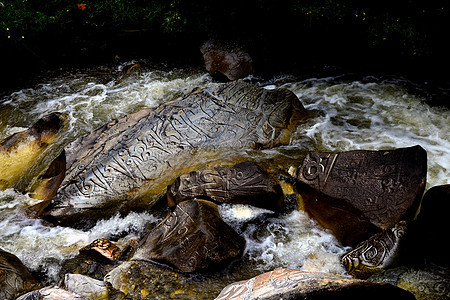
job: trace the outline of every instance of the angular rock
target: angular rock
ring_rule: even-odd
[[[253,62],[249,54],[245,52],[242,48],[217,42],[218,41],[208,40],[200,49],[204,58],[206,70],[214,77],[221,79],[235,80],[245,78],[253,73]]]
[[[370,277],[368,280],[372,282],[379,282],[388,283],[397,286],[414,294],[417,300],[426,300],[430,299],[437,300],[441,300],[450,299],[450,273],[448,269],[429,266],[431,267],[402,267],[385,270]]]
[[[298,187],[306,211],[324,227],[330,229],[340,241],[346,245],[354,246],[379,231],[388,229],[401,220],[412,218],[418,209],[426,183],[427,159],[426,151],[419,146],[392,150],[368,151],[361,150],[336,153],[325,153],[313,152],[308,154],[297,173]]]
[[[105,282],[98,280],[79,274],[66,274],[65,276],[64,285],[66,289],[70,292],[74,293],[87,298],[99,300],[104,300],[108,299],[108,289]]]
[[[0,191],[9,188],[14,188],[21,191],[25,191],[32,179],[37,176],[39,172],[32,168],[42,162],[44,157],[42,154],[47,150],[49,146],[57,141],[60,136],[66,120],[66,116],[60,113],[52,113],[41,118],[27,130],[13,134],[0,142]]]
[[[49,287],[45,287],[41,289],[30,292],[17,298],[16,300],[37,300],[35,299],[44,300],[72,300],[76,299],[83,300],[89,300],[89,298],[84,297],[65,290],[61,288],[54,286]]]
[[[287,89],[268,90],[240,81],[220,85],[212,91],[196,90],[186,97],[164,104],[157,108],[146,109],[106,125],[78,139],[65,148],[66,162],[66,175],[54,198],[43,213],[44,218],[69,225],[84,219],[92,220],[111,215],[121,207],[125,210],[132,208],[149,209],[163,193],[169,184],[178,176],[206,166],[204,155],[219,158],[221,151],[233,149],[268,148],[289,142],[290,133],[307,113],[296,96]]]
[[[205,197],[219,203],[246,204],[271,210],[278,211],[282,209],[283,205],[283,197],[281,189],[278,185],[274,184],[267,173],[253,163],[249,162],[244,162],[235,165],[230,168],[224,168],[220,167],[204,169],[198,171],[194,171],[180,176],[168,187],[167,196],[169,206],[173,207],[182,201],[198,197],[200,198]]]
[[[348,273],[354,277],[361,279],[366,279],[373,274],[382,270],[391,265],[395,262],[400,250],[402,241],[404,240],[407,229],[407,222],[401,221],[390,229],[384,231],[372,237],[364,242],[354,249],[343,255],[341,260]]]
[[[115,243],[103,238],[95,240],[90,244],[86,246],[79,250],[80,254],[93,259],[101,262],[112,263],[116,261],[126,248],[126,246],[118,243]]]
[[[414,299],[413,295],[401,289],[388,284],[376,284],[362,280],[347,278],[347,277],[323,273],[312,273],[289,269],[282,268],[255,277],[248,280],[237,282],[229,285],[223,289],[219,295],[215,298],[216,300],[259,299],[341,299],[372,299],[377,300],[389,297],[389,299]]]
[[[158,261],[168,263],[183,272],[193,272],[197,270],[204,269],[238,257],[242,254],[245,246],[245,239],[239,235],[227,224],[221,219],[216,205],[211,202],[202,200],[188,200],[180,203],[171,214],[145,236],[136,250],[132,258],[134,260]]]
[[[0,299],[11,299],[17,296],[39,287],[39,283],[32,275],[29,271],[18,258],[14,255],[0,249]]]

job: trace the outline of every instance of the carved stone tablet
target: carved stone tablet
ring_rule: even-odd
[[[92,219],[101,217],[115,212],[119,206],[150,208],[177,176],[206,167],[204,156],[231,149],[267,148],[289,142],[290,133],[307,113],[296,96],[290,90],[268,90],[240,81],[220,85],[212,91],[196,90],[187,97],[170,102],[153,109],[146,109],[106,125],[75,141],[65,148],[66,158],[66,175],[54,198],[44,214],[47,218],[71,225],[72,221],[80,221],[80,216]]]
[[[211,202],[202,200],[190,200],[180,203],[172,213],[145,236],[141,242],[132,258],[134,260],[150,260],[166,262],[184,272],[192,272],[197,270],[206,268],[224,261],[238,257],[242,254],[245,246],[245,240],[221,219],[216,205]]]
[[[280,210],[284,201],[280,187],[272,182],[268,174],[256,165],[250,162],[244,162],[235,165],[230,168],[223,168],[219,167],[190,172],[177,178],[173,184],[168,187],[167,195],[169,206],[173,207],[182,201],[196,197],[206,197],[220,203],[247,204],[272,210]]]
[[[304,202],[305,210],[323,226],[332,230],[335,235],[345,244],[353,246],[381,229],[387,229],[393,226],[400,220],[412,217],[418,208],[426,183],[427,161],[426,151],[419,146],[392,150],[370,151],[361,150],[336,153],[325,153],[313,152],[307,155],[297,174],[297,178],[300,182],[298,190]]]
[[[349,274],[357,278],[366,279],[375,273],[391,265],[395,261],[401,246],[402,241],[406,233],[407,227],[407,221],[401,221],[390,229],[384,231],[370,238],[354,249],[345,254],[341,259],[341,260]]]

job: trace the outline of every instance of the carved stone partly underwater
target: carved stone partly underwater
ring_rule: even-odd
[[[77,140],[65,148],[66,169],[65,177],[52,201],[43,213],[44,217],[68,224],[83,217],[90,219],[112,214],[120,207],[131,208],[139,207],[147,209],[152,206],[176,177],[187,172],[205,167],[208,153],[217,153],[221,150],[230,149],[268,148],[289,142],[290,134],[307,114],[297,97],[287,89],[268,90],[240,81],[220,85],[212,91],[197,89],[185,98],[166,103],[157,108],[143,110],[108,124]]]

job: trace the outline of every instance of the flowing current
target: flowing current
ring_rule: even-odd
[[[359,80],[347,80],[343,77],[315,78],[298,81],[288,76],[281,76],[270,80],[248,79],[268,89],[279,87],[288,88],[296,94],[306,108],[315,112],[315,116],[299,127],[288,146],[245,154],[257,161],[273,161],[287,170],[290,166],[298,166],[306,153],[311,150],[330,151],[341,151],[361,149],[374,150],[420,145],[428,152],[428,168],[427,187],[450,183],[450,116],[448,108],[429,106],[422,97],[415,94],[408,87],[411,83],[399,78],[386,80],[373,77],[364,77]],[[188,93],[196,87],[208,87],[216,84],[208,74],[199,69],[170,69],[162,67],[148,67],[126,76],[120,75],[125,64],[117,67],[102,67],[50,74],[32,87],[16,91],[0,98],[0,139],[27,128],[46,114],[57,111],[66,113],[69,117],[69,126],[60,141],[49,149],[46,154],[50,156],[61,150],[64,145],[110,121],[146,107],[154,107]],[[240,264],[243,268],[235,275],[223,278],[214,285],[210,294],[217,295],[221,288],[233,281],[245,279],[260,273],[280,267],[287,267],[310,271],[318,271],[346,275],[338,260],[346,250],[329,232],[321,228],[304,213],[296,211],[279,216],[272,215],[266,211],[242,205],[221,205],[220,211],[224,219],[247,239],[246,249]],[[86,231],[62,227],[52,227],[39,220],[29,218],[23,212],[23,207],[36,203],[30,197],[10,189],[0,192],[0,248],[17,255],[29,269],[44,276],[48,283],[58,283],[58,274],[64,260],[76,255],[79,248],[101,237],[125,243],[131,238],[139,238],[147,227],[156,225],[162,218],[150,212],[116,216],[100,221],[92,228]],[[250,219],[255,219],[253,223],[243,222]]]

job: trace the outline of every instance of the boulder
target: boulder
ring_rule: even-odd
[[[0,249],[0,299],[11,299],[17,296],[39,287],[39,283],[32,275],[29,271],[18,258],[14,255]]]
[[[48,149],[50,145],[58,141],[66,122],[66,115],[59,113],[52,113],[41,118],[27,130],[13,134],[0,142],[0,190],[11,188],[21,191],[25,191],[31,181],[38,175],[40,170],[36,170],[33,166],[37,166],[42,162],[45,157],[44,152]]]
[[[362,243],[354,249],[343,255],[341,260],[348,273],[354,277],[361,279],[366,279],[373,274],[382,270],[390,266],[396,262],[398,256],[407,231],[407,221],[401,221],[390,229],[384,231],[374,236]]]
[[[426,258],[428,260],[440,265],[444,265],[450,268],[450,261],[447,249],[442,243],[442,238],[448,235],[447,213],[450,209],[450,184],[431,187],[425,194],[422,200],[420,212],[417,217],[416,232],[416,244],[421,253],[422,258]]]
[[[385,270],[370,277],[368,280],[372,282],[379,282],[392,284],[410,292],[415,296],[417,300],[430,300],[428,299],[439,300],[450,299],[450,274],[449,269],[429,265],[426,267],[406,267],[406,266]]]
[[[307,299],[311,300],[328,299],[374,299],[378,300],[388,297],[391,299],[414,299],[414,296],[408,292],[389,284],[377,284],[365,281],[342,276],[323,273],[313,273],[283,268],[262,274],[248,280],[233,283],[225,287],[215,299],[220,300],[244,299],[248,300],[255,299]]]
[[[64,285],[68,291],[90,299],[100,300],[104,300],[108,299],[108,289],[105,282],[98,280],[79,274],[65,274]]]
[[[284,89],[268,90],[240,81],[220,85],[210,91],[197,89],[186,97],[164,104],[159,107],[140,111],[108,124],[76,140],[65,148],[66,171],[64,179],[54,197],[42,214],[47,220],[55,221],[63,225],[73,225],[84,220],[94,220],[114,214],[120,208],[124,211],[137,208],[148,209],[165,193],[168,185],[180,175],[206,167],[206,155],[210,160],[220,160],[220,154],[231,149],[243,149],[266,148],[288,143],[290,134],[307,114],[297,97],[291,91]]]
[[[160,223],[153,229],[149,231],[141,241],[132,258],[134,260],[138,260],[155,261],[167,263],[181,271],[188,273],[211,267],[224,262],[238,257],[242,254],[245,247],[245,239],[239,235],[227,224],[221,219],[216,205],[211,202],[202,200],[190,200],[182,202]]]
[[[253,73],[253,62],[249,54],[244,51],[242,47],[226,44],[211,40],[208,40],[200,49],[201,53],[203,54],[206,70],[214,77],[221,80],[235,80],[245,78]]]
[[[89,300],[89,298],[84,297],[55,286],[51,286],[49,287],[45,287],[41,289],[30,292],[17,298],[16,300],[37,300],[35,299],[44,300],[72,300],[76,299],[83,300]]]
[[[244,162],[235,165],[230,168],[224,168],[220,167],[203,169],[199,171],[195,171],[180,176],[167,188],[167,198],[169,206],[173,207],[182,201],[196,197],[201,198],[205,197],[219,203],[246,204],[275,211],[280,211],[283,206],[283,195],[280,186],[274,183],[266,172],[253,163],[249,162]]]
[[[427,161],[427,155],[425,150],[419,146],[391,150],[369,151],[362,150],[334,153],[326,153],[312,152],[307,155],[297,173],[297,189],[302,199],[305,210],[324,227],[330,229],[343,244],[353,246],[382,230],[386,230],[392,227],[401,220],[413,218],[419,206],[426,183]]]

